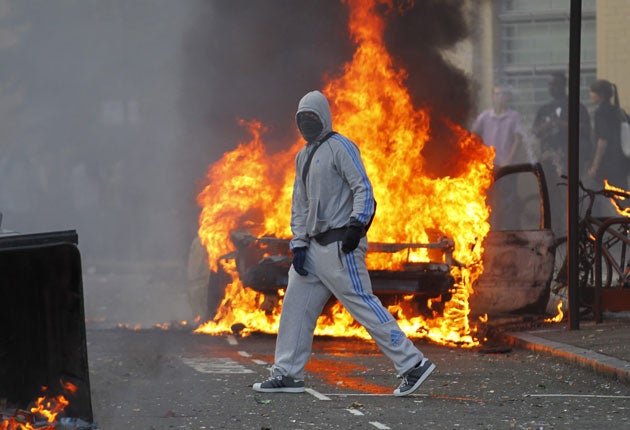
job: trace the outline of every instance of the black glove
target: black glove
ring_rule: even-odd
[[[293,258],[292,263],[295,270],[299,275],[304,276],[308,275],[308,272],[304,269],[304,265],[306,257],[306,253],[307,249],[306,247],[299,247],[293,249]]]
[[[355,250],[365,233],[365,228],[363,224],[355,220],[351,220],[351,221],[346,230],[342,243],[342,251],[347,254]]]

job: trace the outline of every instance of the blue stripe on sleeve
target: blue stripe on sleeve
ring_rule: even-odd
[[[363,210],[358,216],[358,220],[363,223],[367,223],[372,215],[374,208],[374,200],[372,187],[370,182],[364,169],[358,154],[355,150],[354,144],[344,136],[338,134],[334,136],[337,137],[349,154],[355,166],[361,175],[363,183],[366,189],[366,198]]]

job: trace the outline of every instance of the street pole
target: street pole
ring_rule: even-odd
[[[568,232],[567,243],[568,267],[568,296],[569,300],[568,325],[569,330],[579,330],[578,257],[578,220],[579,216],[578,197],[579,169],[579,122],[580,102],[579,98],[580,90],[580,53],[582,8],[581,0],[571,0],[570,7],[569,67],[569,106],[567,154],[568,158],[567,215]]]

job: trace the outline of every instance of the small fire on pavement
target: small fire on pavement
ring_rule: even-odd
[[[35,400],[34,405],[27,410],[17,408],[11,409],[7,408],[6,404],[0,404],[0,430],[54,430],[58,429],[71,430],[88,430],[97,428],[94,424],[86,422],[78,418],[62,417],[64,411],[70,403],[66,396],[71,397],[76,394],[77,388],[75,385],[69,382],[61,382],[62,389],[66,395],[61,394],[54,396],[47,395],[47,387],[42,387],[42,395]]]
[[[563,309],[562,311],[563,301],[561,300],[560,299],[557,305],[557,312],[556,316],[550,318],[544,319],[544,322],[560,322],[563,320],[564,314]]]
[[[445,118],[439,120],[449,129],[450,139],[440,143],[449,155],[448,174],[441,176],[435,174],[435,160],[426,159],[422,149],[432,140],[430,108],[415,108],[405,84],[406,70],[396,67],[384,44],[385,19],[376,11],[384,4],[394,7],[391,2],[380,0],[345,0],[350,12],[348,29],[356,48],[352,60],[343,66],[340,76],[330,78],[322,90],[330,102],[336,130],[358,143],[378,204],[377,215],[369,233],[370,242],[396,244],[433,242],[440,237],[450,238],[454,241],[453,257],[459,264],[450,266],[450,274],[455,281],[447,299],[440,297],[426,301],[432,314],[427,317],[413,314],[410,295],[389,308],[407,335],[414,338],[427,338],[439,344],[467,347],[478,345],[475,326],[469,322],[469,298],[473,291],[473,284],[482,272],[483,241],[490,229],[486,193],[492,182],[494,150],[484,145],[479,138]],[[210,269],[217,272],[220,257],[235,251],[229,234],[238,229],[245,229],[258,237],[291,238],[290,219],[295,155],[304,143],[300,137],[282,152],[268,155],[263,139],[266,128],[259,121],[241,121],[251,134],[251,141],[241,143],[209,168],[206,186],[197,198],[201,208],[199,236],[208,253]],[[264,309],[265,295],[248,288],[239,278],[234,260],[221,260],[221,269],[232,277],[225,290],[225,297],[213,319],[197,327],[196,333],[218,334],[230,333],[233,324],[245,324],[241,336],[252,332],[277,333],[281,300],[271,313]],[[316,335],[369,338],[367,334],[340,305],[335,305],[330,312],[319,318]],[[430,251],[422,248],[408,248],[394,253],[373,253],[367,260],[369,270],[401,271],[406,262],[430,262]]]

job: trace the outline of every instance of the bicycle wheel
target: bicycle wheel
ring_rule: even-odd
[[[626,261],[628,249],[628,225],[620,225],[616,227],[612,227],[605,231],[602,237],[602,288],[623,288],[627,281],[627,263]]]
[[[578,258],[577,262],[578,278],[578,294],[580,306],[592,307],[594,303],[594,290],[595,284],[594,261],[594,242],[589,239],[578,241]],[[555,257],[553,282],[551,291],[554,295],[563,300],[568,300],[568,278],[569,273],[567,247],[567,237],[559,237],[555,243]],[[608,257],[602,257],[602,287],[606,288],[610,287],[612,280],[612,268]]]
[[[591,307],[594,303],[594,288],[595,284],[594,279],[594,255],[593,251],[594,247],[592,241],[588,240],[586,241],[580,241],[578,244],[578,278],[580,302],[587,306]]]
[[[566,245],[567,239],[565,235],[556,239],[554,243],[554,266],[550,288],[550,296],[547,307],[547,313],[552,314],[556,312],[557,306],[559,301],[562,301],[565,311],[568,304],[568,289],[567,266]]]
[[[567,243],[567,236],[563,236],[556,239],[554,245],[554,255],[555,253],[554,267],[552,281],[553,280],[552,289],[556,286],[562,287],[562,286],[566,287],[568,280],[567,251],[566,247]]]
[[[564,304],[568,304],[569,290],[569,258],[567,248],[567,236],[556,239],[555,245],[555,253],[554,272],[550,301],[548,308],[548,313],[552,307],[557,305],[557,300],[562,300]],[[579,241],[578,256],[578,301],[581,314],[582,313],[591,311],[594,303],[594,299],[592,254],[588,250],[588,246]]]

